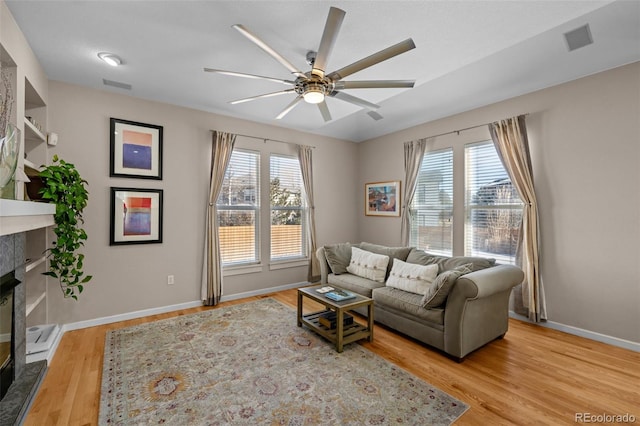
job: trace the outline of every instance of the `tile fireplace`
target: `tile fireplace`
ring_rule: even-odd
[[[7,200],[0,200],[0,290],[0,362],[3,366],[1,387],[4,394],[0,399],[0,425],[10,425],[21,424],[40,383],[46,372],[47,360],[27,364],[26,359],[27,324],[26,305],[26,265],[25,260],[26,232],[52,225],[55,205],[39,206],[35,203]]]

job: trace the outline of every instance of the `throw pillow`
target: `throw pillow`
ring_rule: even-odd
[[[338,275],[343,274],[347,272],[347,266],[349,265],[351,258],[351,244],[347,242],[348,243],[342,243],[324,246],[325,254],[328,264],[333,274]]]
[[[351,247],[352,251],[350,265],[345,269],[352,274],[378,282],[384,282],[386,274],[386,271],[389,260],[389,256],[376,254],[355,247]]]
[[[438,265],[427,265],[427,266],[405,263],[399,259],[395,259],[389,277],[386,282],[387,286],[392,287],[409,292],[424,295],[435,279],[438,273]]]
[[[438,275],[424,295],[421,304],[426,309],[438,307],[444,304],[448,296],[450,290],[457,279],[463,275],[472,272],[472,264],[468,263],[468,264],[461,265],[451,270],[442,273]]]
[[[358,247],[364,250],[374,253],[389,256],[390,260],[387,269],[387,276],[384,278],[388,277],[393,265],[394,259],[399,259],[405,261],[412,248],[410,247],[390,247],[366,242],[362,242]]]

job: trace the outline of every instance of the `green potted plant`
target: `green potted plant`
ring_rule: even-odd
[[[47,249],[49,261],[49,271],[44,274],[58,280],[65,298],[71,298],[78,300],[77,295],[83,291],[83,285],[92,279],[92,275],[84,275],[83,268],[84,255],[78,252],[88,235],[80,225],[84,223],[82,212],[87,205],[88,197],[88,192],[85,187],[86,181],[82,178],[73,164],[65,162],[54,155],[52,164],[43,168],[38,175],[43,179],[44,186],[40,191],[42,199],[56,204],[56,212],[54,217],[55,225],[54,231],[58,239]]]

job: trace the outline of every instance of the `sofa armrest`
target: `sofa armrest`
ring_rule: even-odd
[[[514,265],[499,265],[461,276],[454,285],[447,299],[445,311],[445,329],[444,344],[446,352],[458,358],[462,358],[472,351],[500,336],[505,334],[508,328],[508,318],[509,298],[512,288],[523,282],[524,276],[523,271]]]
[[[498,265],[493,267],[480,270],[461,276],[456,282],[452,291],[458,293],[465,298],[473,299],[486,297],[511,289],[522,282],[524,278],[524,272],[519,268],[512,265]]]
[[[321,284],[327,284],[328,276],[330,269],[326,257],[324,247],[317,248],[316,255],[318,261],[320,269],[321,280]]]

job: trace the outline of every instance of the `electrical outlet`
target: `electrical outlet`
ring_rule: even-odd
[[[174,275],[168,275],[167,278],[167,285],[174,285],[175,281],[174,280]]]

